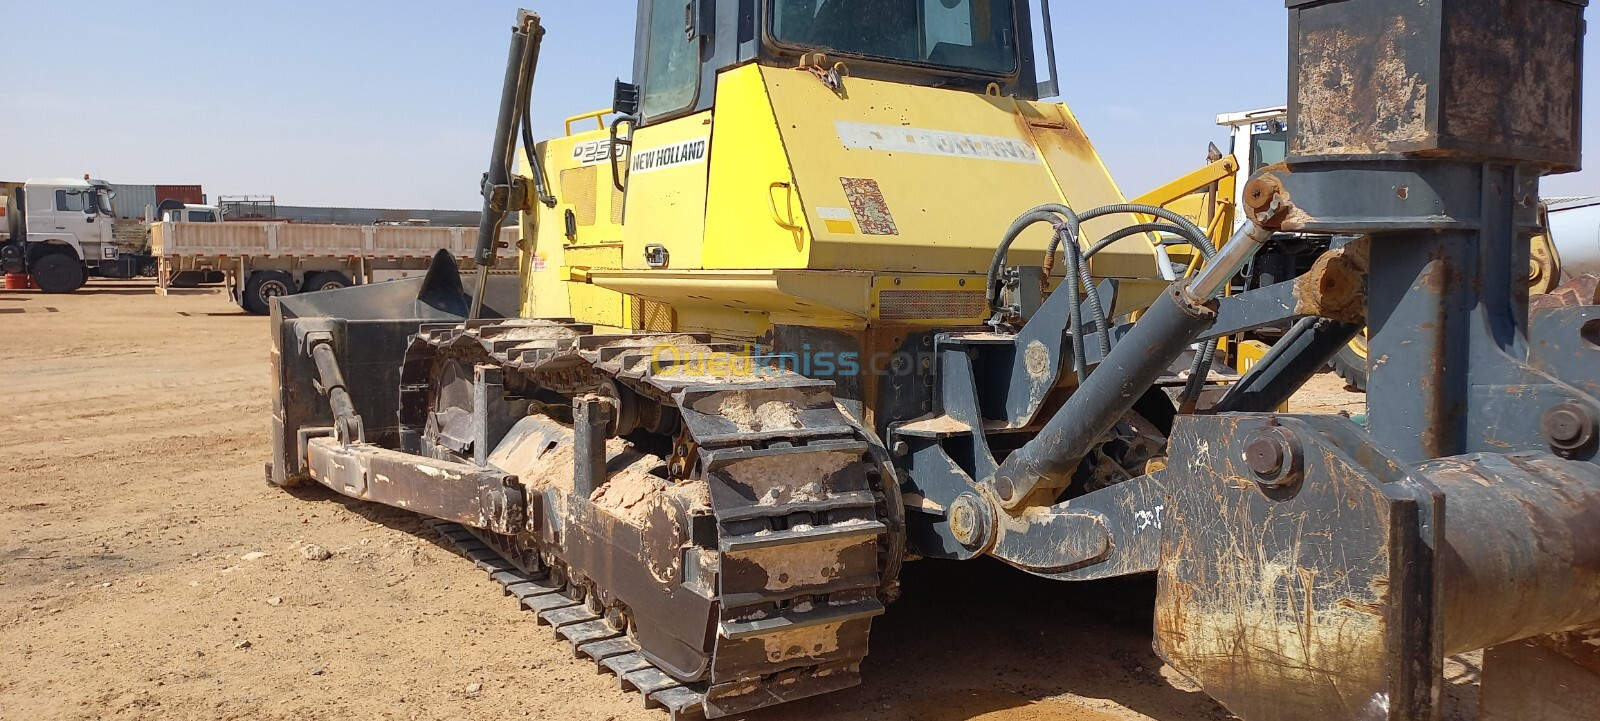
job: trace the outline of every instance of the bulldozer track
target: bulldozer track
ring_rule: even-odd
[[[552,628],[555,638],[568,643],[576,658],[587,658],[595,663],[597,670],[614,674],[622,691],[639,693],[647,708],[659,707],[668,711],[673,721],[690,721],[703,717],[704,692],[678,683],[640,655],[640,648],[600,616],[592,613],[581,603],[567,597],[565,584],[550,585],[548,573],[530,574],[504,557],[469,528],[454,523],[437,522],[432,527],[461,554],[501,586],[505,596],[516,598],[521,609],[533,613],[538,623]]]
[[[412,343],[402,376],[402,408],[430,408],[438,403],[428,379],[450,364],[497,368],[523,398],[547,390],[574,397],[602,388],[634,394],[677,414],[666,494],[703,484],[703,506],[690,507],[673,496],[650,502],[647,519],[629,525],[599,506],[605,485],[587,499],[555,486],[529,487],[533,532],[506,537],[447,523],[437,528],[581,657],[616,675],[623,690],[641,693],[647,707],[664,707],[674,719],[725,716],[857,685],[872,621],[893,597],[904,540],[903,519],[881,448],[834,402],[832,384],[789,373],[714,376],[683,372],[682,362],[662,363],[660,347],[709,352],[736,351],[686,334],[593,335],[589,326],[559,321],[510,320],[423,327]],[[409,427],[436,454],[453,442],[438,415],[412,412]],[[573,432],[548,420],[534,442],[554,449],[569,441]],[[698,628],[684,619],[706,618]]]

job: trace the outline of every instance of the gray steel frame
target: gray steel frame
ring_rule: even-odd
[[[912,422],[890,432],[913,505],[908,535],[917,553],[954,559],[990,555],[1038,575],[1070,581],[1152,571],[1159,573],[1156,645],[1166,660],[1243,718],[1430,719],[1438,717],[1443,655],[1492,646],[1484,677],[1517,680],[1483,688],[1485,710],[1520,707],[1518,717],[1570,718],[1600,693],[1600,654],[1574,651],[1600,632],[1600,464],[1600,307],[1559,305],[1530,318],[1523,276],[1537,219],[1538,178],[1578,165],[1578,86],[1585,0],[1292,0],[1291,123],[1296,130],[1288,164],[1265,168],[1247,187],[1248,216],[1275,231],[1363,235],[1355,260],[1320,269],[1314,281],[1278,284],[1212,304],[1215,315],[1197,335],[1164,303],[1119,338],[1075,389],[1061,363],[1068,294],[1053,294],[1016,337],[941,335],[936,422]],[[1103,427],[1144,401],[1152,370],[1174,359],[1190,341],[1303,317],[1284,341],[1207,414],[1179,416],[1171,429],[1165,469],[1090,493],[1073,484]],[[1371,384],[1366,428],[1346,418],[1271,413],[1360,330],[1363,318],[1370,327]],[[1479,87],[1501,90],[1490,103],[1471,101]],[[1006,375],[976,377],[974,367],[1013,369]],[[1010,490],[1047,491],[1021,502]]]

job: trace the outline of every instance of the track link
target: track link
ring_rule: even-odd
[[[672,422],[670,488],[703,485],[704,500],[690,508],[680,495],[651,507],[649,519],[631,525],[598,508],[604,486],[589,499],[551,485],[529,485],[542,507],[525,534],[502,537],[445,523],[439,530],[583,657],[617,676],[621,687],[680,718],[716,718],[857,685],[872,621],[892,596],[903,545],[903,520],[882,452],[833,400],[831,384],[786,372],[711,376],[676,353],[734,353],[743,349],[687,334],[593,335],[587,325],[556,321],[515,320],[427,326],[413,339],[402,373],[402,431],[412,452],[469,459],[463,413],[442,406],[442,386],[492,367],[520,405],[535,397],[575,397],[599,391],[636,397]],[[550,419],[538,419],[524,436],[551,455],[573,442],[574,431]],[[577,473],[569,459],[566,467],[503,469],[547,479]],[[474,407],[478,424],[493,414]],[[620,454],[610,449],[611,476]]]
[[[639,693],[646,708],[662,708],[669,712],[672,721],[696,721],[703,718],[704,692],[679,683],[653,665],[640,654],[640,648],[602,617],[591,612],[581,602],[570,599],[566,584],[550,585],[548,574],[530,574],[508,560],[470,529],[455,523],[439,522],[432,525],[439,535],[502,587],[504,595],[516,598],[520,608],[533,614],[540,625],[550,626],[556,638],[570,645],[575,658],[592,660],[599,671],[614,674],[622,691]]]

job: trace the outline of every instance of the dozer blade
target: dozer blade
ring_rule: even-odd
[[[400,363],[410,339],[425,324],[464,320],[477,289],[472,279],[464,285],[455,258],[441,249],[425,277],[365,285],[277,299],[272,312],[273,341],[272,350],[273,451],[268,480],[287,487],[309,479],[308,445],[311,438],[335,436],[336,419],[325,392],[330,382],[323,378],[311,347],[322,340],[343,376],[340,382],[365,430],[365,440],[385,448],[397,448]],[[490,275],[484,295],[484,317],[504,317],[517,311],[517,277]]]

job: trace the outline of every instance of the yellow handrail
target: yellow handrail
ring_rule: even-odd
[[[799,232],[805,229],[793,217],[793,206],[792,197],[793,191],[791,182],[772,182],[768,189],[769,211],[772,220],[781,227],[792,232]],[[786,209],[790,212],[791,218],[786,220],[779,214],[776,202],[772,192],[781,188],[786,191],[785,200]]]
[[[569,136],[573,135],[573,125],[578,122],[591,119],[596,121],[599,129],[605,129],[604,116],[611,114],[613,110],[608,108],[566,118],[565,125],[566,135]]]

